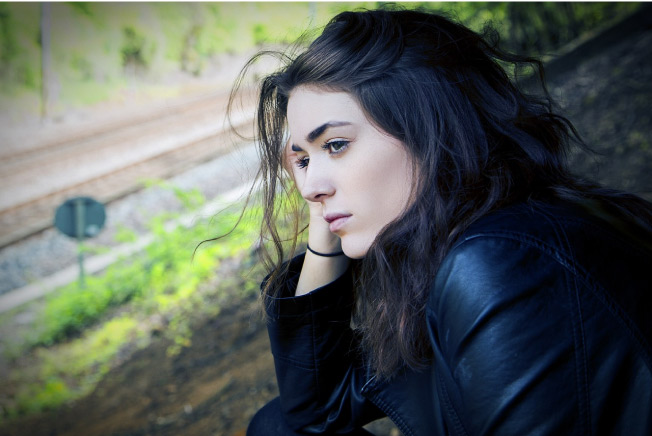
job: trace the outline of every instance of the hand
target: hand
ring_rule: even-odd
[[[310,218],[309,225],[309,233],[308,244],[315,250],[320,252],[329,253],[341,251],[341,241],[338,236],[330,232],[328,223],[323,218],[323,207],[321,202],[317,202],[306,200],[309,207]],[[306,170],[298,168],[296,164],[297,156],[296,152],[292,151],[290,145],[289,141],[285,148],[285,153],[284,168],[289,174],[299,191],[302,192],[302,188],[305,181],[306,174]]]
[[[308,251],[305,256],[295,294],[297,296],[303,295],[310,292],[331,282],[343,274],[349,266],[349,259],[345,256],[325,257],[316,255]],[[338,236],[330,232],[328,223],[323,218],[323,208],[321,202],[307,201],[310,214],[308,242],[311,248],[321,253],[331,253],[341,251],[341,242]],[[306,172],[296,166],[297,154],[291,150],[289,141],[285,149],[284,169],[289,173],[300,193],[305,182]]]

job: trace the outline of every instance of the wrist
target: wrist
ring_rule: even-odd
[[[300,276],[295,293],[295,296],[303,295],[328,284],[340,277],[347,269],[351,260],[343,254],[338,256],[326,257],[314,254],[312,251],[307,251],[305,255]]]
[[[308,251],[315,255],[322,257],[331,257],[344,256],[344,252],[342,250],[331,252],[326,253],[324,252],[320,252],[311,248],[309,244],[307,246],[307,251]]]

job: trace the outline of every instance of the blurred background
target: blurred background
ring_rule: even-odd
[[[233,82],[249,58],[260,50],[283,50],[305,32],[316,32],[338,11],[377,7],[376,2],[216,3],[4,3],[0,3],[0,435],[243,435],[248,421],[258,408],[278,394],[268,342],[257,303],[258,285],[265,273],[256,258],[258,208],[250,207],[237,229],[217,241],[198,245],[201,241],[228,233],[237,221],[257,168],[257,156],[251,140],[254,98],[258,79],[276,65],[268,59],[255,64],[245,79],[231,121],[241,135],[234,134],[225,118],[225,107]],[[489,21],[500,33],[502,48],[542,58],[546,66],[549,90],[558,102],[558,110],[572,121],[595,154],[575,153],[570,158],[575,172],[652,200],[652,14],[649,5],[637,3],[572,3],[430,2],[401,4],[443,12],[480,32]],[[106,217],[81,239],[65,235],[54,227],[56,209],[70,198],[93,197]],[[399,435],[390,422],[383,420],[368,427],[378,435]],[[88,212],[69,202],[71,214]]]

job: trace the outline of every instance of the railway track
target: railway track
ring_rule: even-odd
[[[66,198],[76,195],[92,195],[105,204],[141,188],[143,179],[165,178],[230,151],[235,138],[223,126],[227,93],[220,93],[196,98],[143,113],[135,113],[129,118],[82,130],[62,138],[52,138],[45,142],[21,144],[0,147],[0,249],[50,227],[52,223],[54,208]],[[652,6],[643,6],[639,12],[568,50],[562,50],[565,54],[546,64],[549,79],[565,75],[583,62],[626,38],[636,41],[649,33]],[[647,180],[647,164],[636,161],[626,166],[634,168],[629,179],[645,181],[623,186],[619,185],[622,165],[614,158],[603,166],[613,165],[614,176],[603,181],[607,184],[636,192],[648,199],[652,199]],[[601,123],[592,119],[585,131],[592,133]],[[607,148],[620,138],[609,136],[605,143]],[[251,121],[243,117],[239,123],[239,131]],[[582,128],[583,109],[576,114]],[[599,151],[600,138],[593,138],[592,142]]]
[[[167,178],[200,163],[217,157],[232,150],[236,137],[224,122],[225,109],[228,93],[216,93],[160,108],[99,126],[77,131],[65,138],[57,138],[24,147],[6,147],[0,160],[0,249],[51,227],[55,208],[68,197],[80,195],[91,195],[104,204],[142,188],[144,180]],[[251,119],[243,113],[235,123],[239,132],[250,132]]]

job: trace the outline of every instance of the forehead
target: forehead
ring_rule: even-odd
[[[350,93],[345,92],[324,90],[320,88],[301,86],[292,91],[288,101],[287,116],[290,129],[293,134],[303,134],[326,122],[341,121],[352,123],[366,123],[366,117],[360,106]]]

